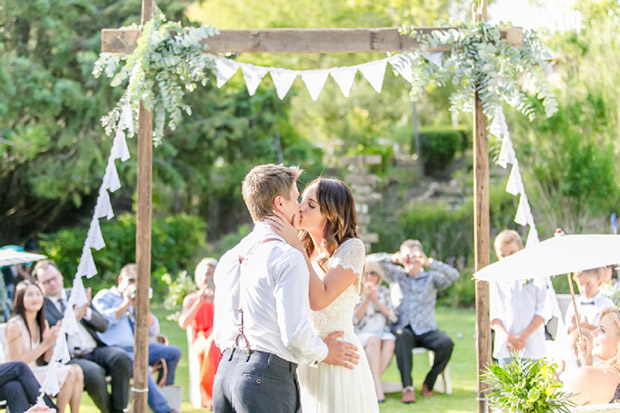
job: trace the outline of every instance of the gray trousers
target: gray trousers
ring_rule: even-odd
[[[228,349],[223,352],[215,378],[213,389],[213,403],[214,413],[290,413],[301,412],[299,389],[296,372],[297,364],[285,360],[273,354],[259,351],[251,351],[249,355],[244,350],[239,348],[232,352]]]

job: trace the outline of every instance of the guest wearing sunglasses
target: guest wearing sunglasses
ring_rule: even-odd
[[[385,403],[385,398],[381,384],[381,376],[390,364],[394,353],[395,343],[395,337],[390,331],[390,323],[396,322],[397,318],[390,297],[389,289],[381,284],[383,275],[382,267],[379,263],[366,260],[365,268],[362,283],[363,287],[362,298],[355,310],[354,316],[355,330],[364,348],[373,377],[378,403]]]

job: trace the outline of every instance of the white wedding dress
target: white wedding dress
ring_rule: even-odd
[[[335,331],[343,331],[344,335],[341,340],[354,344],[358,349],[359,363],[351,370],[344,367],[321,363],[316,367],[300,365],[298,371],[301,393],[301,404],[303,413],[375,413],[379,411],[371,371],[362,345],[354,332],[353,317],[355,306],[360,302],[360,289],[365,256],[365,250],[362,241],[358,239],[351,239],[344,242],[327,262],[327,267],[339,267],[350,269],[358,275],[357,281],[351,285],[325,309],[311,312],[311,321],[318,336],[322,338]],[[319,277],[324,278],[324,273],[318,265],[313,265]]]

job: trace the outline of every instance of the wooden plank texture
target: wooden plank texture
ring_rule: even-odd
[[[212,53],[354,53],[411,51],[420,49],[420,45],[416,40],[398,33],[398,29],[394,28],[348,29],[297,29],[284,28],[280,29],[240,30],[221,30],[220,35],[206,39]],[[130,53],[136,48],[136,41],[140,34],[139,29],[102,29],[102,52],[113,53]],[[523,30],[519,27],[501,29],[501,36],[514,45],[520,47],[523,41]],[[422,27],[415,30],[424,33],[449,29],[449,27],[430,28]],[[428,49],[429,52],[446,52],[451,49],[447,46],[441,45],[436,48]]]

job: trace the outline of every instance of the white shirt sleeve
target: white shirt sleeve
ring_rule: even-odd
[[[279,327],[283,344],[293,353],[297,360],[308,365],[315,366],[326,358],[328,353],[327,346],[315,333],[310,322],[309,285],[309,274],[304,257],[300,252],[295,250],[294,254],[284,254],[282,259],[276,263],[274,294],[276,305],[277,323]]]

